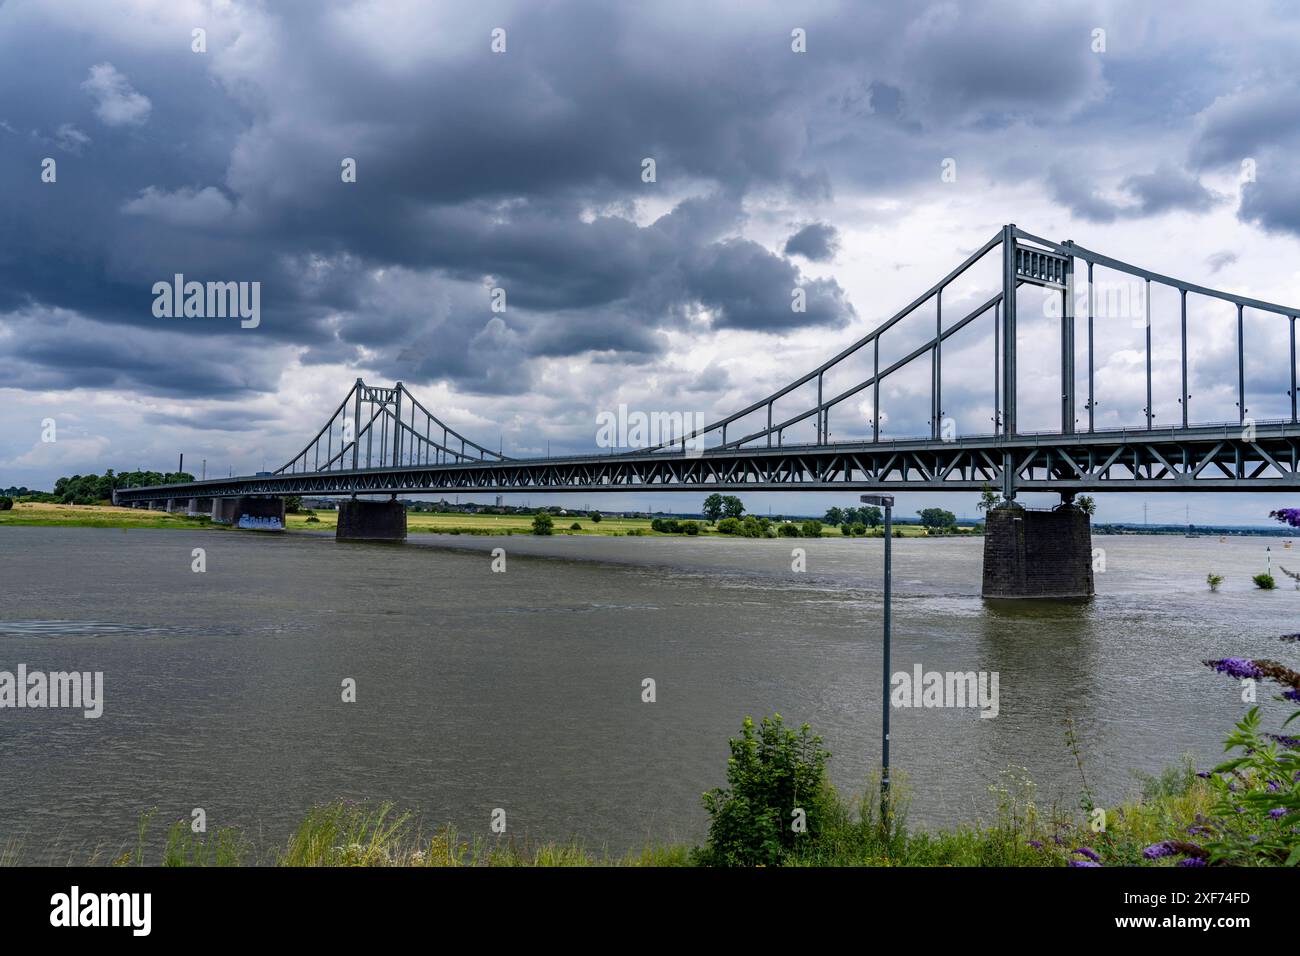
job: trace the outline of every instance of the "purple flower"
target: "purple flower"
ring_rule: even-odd
[[[1195,857],[1181,859],[1175,866],[1184,867],[1203,867],[1207,865],[1204,859]]]
[[[1072,849],[1072,853],[1081,855],[1094,862],[1100,864],[1100,857],[1093,849],[1086,847]]]
[[[1028,846],[1032,847],[1036,849],[1042,849],[1043,845],[1042,841],[1034,840],[1027,841]]]
[[[1278,807],[1280,808],[1274,808],[1269,811],[1270,818],[1275,819],[1279,819],[1287,814],[1287,810],[1284,808]]]
[[[1196,776],[1203,779],[1208,779],[1213,775],[1208,771],[1200,771],[1202,772],[1197,772]]]
[[[1187,833],[1190,835],[1206,835],[1213,832],[1208,827],[1201,825],[1192,825],[1187,828]]]
[[[1217,660],[1209,659],[1202,661],[1202,663],[1220,673],[1224,673],[1237,678],[1253,678],[1258,679],[1264,676],[1263,672],[1252,660],[1240,658],[1226,658]]]
[[[1168,840],[1160,843],[1154,844],[1144,849],[1142,854],[1145,859],[1157,859],[1173,855],[1176,852],[1173,846]]]
[[[1070,860],[1067,865],[1069,867],[1088,867],[1093,868],[1102,866],[1099,862],[1094,862],[1090,860]]]
[[[1300,749],[1300,738],[1292,737],[1284,735],[1268,734],[1267,736],[1283,747],[1289,749]]]
[[[1287,699],[1300,703],[1300,689],[1291,689],[1284,692],[1282,696]]]

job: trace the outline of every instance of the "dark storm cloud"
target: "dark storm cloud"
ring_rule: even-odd
[[[691,4],[648,9],[591,3],[376,6],[287,2],[214,8],[207,55],[190,53],[188,21],[87,5],[80,16],[25,2],[0,5],[0,317],[63,310],[85,316],[84,341],[61,348],[42,330],[7,358],[16,379],[58,388],[87,383],[201,395],[269,390],[286,363],[364,362],[390,375],[492,394],[521,392],[533,385],[535,359],[589,354],[638,364],[663,356],[670,331],[740,329],[782,334],[843,327],[855,314],[839,281],[805,278],[787,256],[828,261],[835,233],[819,222],[792,236],[780,256],[744,236],[749,200],[780,206],[785,221],[806,221],[839,190],[895,199],[938,186],[938,163],[946,155],[992,179],[1032,176],[1073,147],[1059,131],[1076,118],[1091,117],[1100,142],[1125,139],[1144,76],[1129,62],[1119,72],[1133,87],[1098,111],[1112,91],[1089,41],[1098,14],[1090,9],[939,3],[800,10],[810,52],[790,51],[791,14],[773,7],[731,17],[706,14]],[[191,279],[261,281],[264,319],[254,335],[211,321],[155,320],[150,287],[178,272]],[[1129,201],[1115,204],[1075,177],[1052,178],[1058,200],[1088,219],[1207,208],[1209,194],[1188,174],[1169,177],[1154,162],[1123,182]],[[1202,115],[1193,168],[1226,161],[1229,143],[1254,143],[1266,158],[1270,126],[1295,125],[1284,95],[1216,102]],[[1298,216],[1283,186],[1261,179],[1242,212],[1272,228],[1292,228]],[[183,334],[188,376],[159,360],[156,343]],[[1042,138],[1028,148],[1008,151],[1004,130]],[[493,56],[488,33],[505,23],[509,51]],[[57,185],[38,180],[44,156],[60,160]],[[487,290],[506,289],[508,310],[490,312]],[[356,159],[358,182],[340,182],[342,158]],[[795,286],[807,292],[807,312],[789,308]],[[641,162],[657,163],[658,182],[641,182]]]
[[[1210,209],[1218,200],[1213,193],[1187,172],[1165,164],[1151,173],[1132,175],[1123,180],[1122,189],[1134,199],[1137,213],[1141,215],[1154,215],[1173,210],[1200,212]]]
[[[1077,170],[1058,165],[1051,170],[1048,182],[1053,197],[1082,219],[1106,224],[1120,218],[1128,219],[1152,216],[1173,211],[1205,212],[1224,199],[1207,188],[1192,174],[1168,164],[1161,164],[1152,172],[1131,175],[1123,178],[1117,188],[1124,196],[1124,200],[1114,200],[1102,195],[1095,184]]]
[[[827,223],[816,222],[805,226],[789,237],[783,247],[786,256],[800,255],[812,261],[828,261],[834,258],[839,246],[839,236],[835,227]]]
[[[1264,75],[1244,89],[1217,99],[1198,115],[1196,133],[1189,151],[1193,163],[1200,169],[1234,171],[1241,182],[1241,200],[1238,218],[1270,230],[1300,235],[1300,187],[1296,185],[1295,158],[1300,149],[1300,88],[1292,78],[1273,80]]]

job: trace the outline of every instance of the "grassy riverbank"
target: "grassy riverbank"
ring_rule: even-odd
[[[868,866],[1047,867],[1088,859],[1078,848],[1100,856],[1109,865],[1174,865],[1171,859],[1145,860],[1142,849],[1165,840],[1181,840],[1211,811],[1212,789],[1187,764],[1143,784],[1143,796],[1108,812],[1105,833],[1092,832],[1080,816],[1036,807],[1031,786],[1020,776],[1010,774],[994,788],[1001,805],[994,822],[940,831],[911,831],[899,822],[883,833],[875,813],[876,791],[868,787],[865,801],[838,805],[838,813],[815,841],[784,859],[785,866]],[[134,847],[93,853],[91,865],[140,866],[378,866],[382,867],[463,866],[691,866],[709,863],[698,848],[679,844],[650,845],[619,856],[575,843],[539,842],[511,835],[465,836],[446,826],[425,831],[410,813],[400,812],[390,804],[363,804],[339,801],[309,810],[292,836],[281,847],[261,848],[236,828],[219,828],[208,834],[192,834],[187,818],[168,826],[159,849],[154,812],[143,816]],[[0,852],[0,863],[15,863],[26,854],[13,843]]]
[[[190,517],[186,515],[105,505],[74,505],[16,502],[12,510],[0,512],[0,525],[137,529],[223,527],[211,524],[206,516]],[[532,515],[510,515],[443,513],[408,511],[408,533],[488,535],[531,534]],[[651,528],[651,519],[610,517],[594,522],[586,515],[553,516],[555,535],[621,536],[632,535],[678,537],[685,535],[662,535]],[[286,514],[286,531],[333,531],[337,522],[337,511],[319,510],[314,514]],[[902,534],[909,537],[926,535],[919,525],[899,525]],[[825,537],[842,537],[837,527],[824,526],[821,533]],[[735,537],[718,534],[713,527],[703,526],[701,534],[706,536]],[[570,527],[574,522],[580,526],[576,531]]]

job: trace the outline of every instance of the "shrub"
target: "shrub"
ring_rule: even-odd
[[[852,526],[848,523],[844,523],[840,525],[840,531],[842,535],[846,536],[850,536],[852,533]]]
[[[722,534],[738,534],[741,530],[741,524],[740,520],[734,517],[727,517],[719,520],[716,525],[716,530]]]
[[[594,523],[599,523],[602,519],[601,513],[597,511],[592,511],[589,516],[590,520]]]
[[[535,535],[551,535],[553,532],[553,520],[550,515],[544,512],[539,512],[534,517],[532,523],[532,533]]]
[[[1300,861],[1300,747],[1294,737],[1262,732],[1260,710],[1252,706],[1226,740],[1225,750],[1241,753],[1215,767],[1209,776],[1216,798],[1211,816],[1199,829],[1204,849],[1196,848],[1211,864],[1296,866]],[[1208,667],[1237,679],[1271,680],[1284,689],[1277,699],[1300,703],[1300,674],[1272,660],[1229,658],[1203,661]],[[1149,857],[1169,855],[1170,844],[1158,844],[1147,851]],[[1285,728],[1300,715],[1300,710],[1294,710],[1281,726]],[[1171,848],[1176,853],[1187,852],[1180,846]]]
[[[821,536],[822,530],[822,523],[814,519],[810,519],[802,523],[801,530],[803,537],[817,538]]]
[[[1276,582],[1272,575],[1267,573],[1262,573],[1253,576],[1252,580],[1257,588],[1267,590],[1276,589]]]
[[[865,524],[859,523],[855,523],[852,527],[852,534],[856,536],[861,536],[867,534],[867,528]]]
[[[791,522],[786,522],[779,525],[778,530],[778,535],[785,537],[800,537],[800,531],[798,527]]]
[[[701,530],[699,522],[692,520],[688,520],[681,523],[681,531],[689,536],[697,536]]]
[[[1217,591],[1224,579],[1222,575],[1219,575],[1212,573],[1207,574],[1206,583],[1211,591]]]
[[[320,519],[313,514],[307,517],[306,523],[320,523]]]
[[[700,854],[701,861],[713,865],[753,866],[780,864],[803,843],[813,844],[836,817],[836,796],[826,777],[825,767],[830,755],[805,723],[797,734],[784,726],[780,714],[762,720],[757,730],[751,718],[744,719],[741,738],[729,740],[730,756],[727,768],[727,787],[710,790],[702,799],[711,819],[707,844]],[[797,832],[794,825],[799,809],[805,814],[806,832]]]
[[[662,533],[665,525],[663,519],[656,518],[651,520],[651,530]]]
[[[7,496],[0,496],[0,511],[7,511],[12,509],[14,503],[12,498],[6,495]]]
[[[569,531],[578,531],[582,530],[582,526],[577,522],[573,522],[570,526]]]

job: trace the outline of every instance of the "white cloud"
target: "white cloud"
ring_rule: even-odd
[[[151,101],[133,88],[126,76],[110,63],[104,62],[91,67],[88,77],[81,85],[96,101],[95,114],[106,126],[139,126],[147,121],[152,109]]]
[[[233,203],[218,189],[210,186],[198,189],[186,187],[170,192],[151,186],[144,189],[138,197],[123,203],[122,212],[182,227],[205,226],[213,225],[229,217],[234,209]]]

